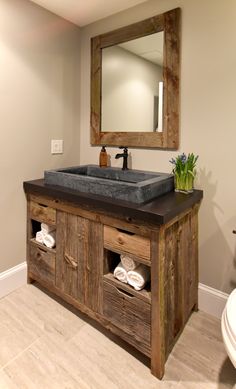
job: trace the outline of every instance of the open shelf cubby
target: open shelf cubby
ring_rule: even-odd
[[[41,224],[40,222],[33,219],[31,219],[31,224],[32,228],[31,232],[32,234],[31,238],[35,238],[37,232],[41,230]]]
[[[31,238],[30,241],[32,244],[38,247],[42,250],[46,252],[46,251],[49,252],[56,254],[54,253],[56,253],[56,249],[54,248],[50,248],[39,242],[37,242],[35,238]]]
[[[127,284],[120,281],[114,277],[113,273],[117,265],[119,264],[120,260],[120,254],[117,253],[106,249],[104,251],[104,280],[112,284],[119,289],[120,289],[132,295],[142,299],[147,302],[151,303],[151,284],[149,281],[146,285],[145,288],[139,291],[136,290],[131,286]]]

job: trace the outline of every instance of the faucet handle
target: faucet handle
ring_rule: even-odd
[[[127,153],[128,151],[128,147],[126,146],[119,146],[119,149],[124,149],[124,152]]]

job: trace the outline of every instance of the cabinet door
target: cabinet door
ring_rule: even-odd
[[[65,293],[69,295],[96,312],[102,312],[102,286],[103,264],[103,227],[100,223],[88,220],[78,216],[60,211],[57,211],[57,243],[56,266],[56,286]]]

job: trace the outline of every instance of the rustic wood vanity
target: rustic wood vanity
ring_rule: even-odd
[[[46,185],[43,179],[23,183],[27,197],[27,248],[28,282],[36,281],[101,324],[150,358],[152,374],[161,379],[164,373],[164,366],[170,352],[192,311],[197,309],[198,299],[198,209],[203,195],[202,191],[196,190],[190,195],[171,192],[143,205],[137,205],[122,201],[115,201],[101,196],[89,195],[62,187]],[[137,291],[130,286],[113,278],[113,271],[119,260],[121,254],[128,254],[137,261],[150,267],[151,281],[143,290]],[[56,249],[50,249],[35,241],[35,236],[42,222],[56,227]]]

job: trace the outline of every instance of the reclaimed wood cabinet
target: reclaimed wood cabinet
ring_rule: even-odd
[[[198,211],[202,195],[201,190],[187,196],[173,192],[142,206],[135,206],[127,203],[107,201],[97,196],[84,196],[68,189],[45,186],[43,179],[23,183],[27,196],[27,248],[28,282],[36,281],[104,326],[150,358],[151,372],[161,380],[164,373],[164,366],[170,352],[192,311],[198,308]],[[138,291],[114,278],[113,272],[120,260],[120,254],[127,254],[150,269],[151,280],[143,290]],[[56,248],[50,249],[35,241],[35,236],[42,222],[54,226],[56,230]]]

